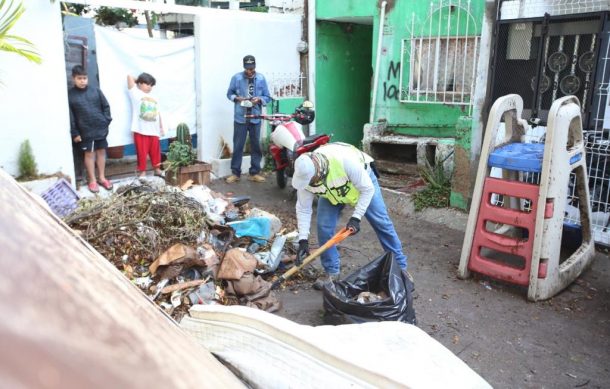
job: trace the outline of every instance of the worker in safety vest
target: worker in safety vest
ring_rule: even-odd
[[[317,231],[320,246],[327,242],[335,233],[338,220],[345,205],[350,205],[354,207],[353,213],[347,224],[347,228],[351,228],[357,233],[360,229],[360,221],[364,215],[375,231],[382,247],[385,251],[393,253],[396,260],[404,271],[407,267],[407,257],[402,250],[402,245],[385,206],[377,179],[377,175],[372,158],[352,145],[341,143],[331,143],[321,147],[310,153],[303,154],[295,161],[292,185],[297,191],[296,211],[299,235],[299,247],[297,255],[297,263],[303,260],[309,253],[308,241],[314,196],[319,196],[317,208]],[[321,254],[321,261],[326,274],[314,283],[314,288],[321,289],[325,283],[336,279],[340,272],[340,260],[337,248],[333,246]]]

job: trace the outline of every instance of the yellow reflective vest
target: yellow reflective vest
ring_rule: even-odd
[[[351,145],[337,142],[322,146],[314,151],[315,154],[322,154],[328,161],[328,173],[322,184],[315,186],[307,186],[305,189],[310,192],[326,199],[333,205],[341,204],[356,205],[360,194],[356,188],[351,182],[344,169],[343,160],[348,158],[358,162],[365,168],[373,160],[370,156]]]

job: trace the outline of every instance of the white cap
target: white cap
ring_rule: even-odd
[[[295,189],[299,190],[303,189],[308,186],[311,180],[314,176],[316,174],[316,170],[313,162],[308,154],[304,154],[297,158],[294,164],[294,172],[292,180],[292,185]]]

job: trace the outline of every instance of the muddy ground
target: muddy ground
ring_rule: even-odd
[[[527,290],[502,284],[479,277],[461,280],[456,277],[467,215],[451,210],[443,210],[403,216],[392,214],[393,219],[409,261],[409,270],[415,280],[417,298],[414,303],[419,327],[454,353],[496,388],[610,388],[610,260],[607,254],[598,251],[593,265],[574,283],[561,293],[548,301],[533,303],[526,301]],[[265,184],[255,184],[246,180],[230,185],[218,179],[209,186],[216,191],[238,195],[251,195],[253,205],[276,213],[287,226],[295,227],[294,210],[295,197],[291,189],[280,190],[274,183],[274,177],[270,176]],[[308,283],[293,290],[286,289],[279,293],[283,306],[278,314],[301,324],[323,325],[322,293],[312,289]],[[349,238],[341,244],[343,276],[381,254],[380,247],[370,226],[364,220],[361,232],[355,237]],[[343,216],[345,223],[351,214],[348,209]],[[392,210],[398,210],[401,205],[393,205]],[[312,237],[311,244],[317,246],[317,241]]]

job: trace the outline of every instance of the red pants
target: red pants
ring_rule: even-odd
[[[141,172],[146,171],[147,156],[150,156],[152,166],[156,169],[161,167],[161,162],[160,141],[158,136],[149,136],[134,132],[134,140],[137,157],[137,170]]]

